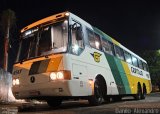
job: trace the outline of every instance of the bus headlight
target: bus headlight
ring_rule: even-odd
[[[13,79],[12,84],[15,85],[16,85],[16,81],[17,80]]]
[[[64,79],[64,76],[62,72],[58,72],[57,75],[57,79]]]
[[[50,80],[70,80],[71,78],[71,72],[67,70],[62,70],[64,71],[55,72],[51,72],[50,75]]]
[[[50,75],[50,79],[52,80],[56,80],[57,78],[57,77],[56,73],[52,72]]]
[[[20,83],[19,79],[13,79],[12,83],[14,84],[12,85],[19,85]]]
[[[15,81],[17,86],[18,85],[20,84],[19,79],[16,79]]]

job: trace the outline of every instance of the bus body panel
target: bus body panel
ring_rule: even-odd
[[[14,96],[17,98],[32,98],[55,97],[67,97],[65,96],[76,97],[90,96],[94,95],[94,82],[97,76],[102,76],[105,81],[107,90],[106,95],[122,95],[137,94],[137,84],[140,83],[141,87],[146,86],[147,93],[151,93],[151,82],[149,72],[145,71],[126,62],[118,58],[114,55],[110,55],[101,50],[101,51],[97,49],[93,48],[89,45],[87,33],[85,28],[88,28],[99,34],[102,37],[106,39],[116,45],[120,47],[124,50],[130,53],[145,63],[147,62],[126,48],[118,42],[107,35],[101,31],[91,26],[91,25],[75,15],[70,12],[69,18],[69,22],[75,20],[82,24],[82,30],[84,33],[84,49],[80,55],[76,55],[71,53],[69,48],[67,53],[55,54],[51,54],[46,56],[34,58],[18,63],[14,65],[13,74],[13,79],[19,78],[20,84],[12,87]],[[58,80],[52,81],[50,78],[50,74],[53,72],[58,72],[61,71],[70,71],[71,75],[70,79],[66,80]],[[40,24],[40,22],[48,22],[46,17],[45,20],[37,21],[39,22],[28,26],[30,29],[35,24]],[[21,31],[25,31],[25,27],[24,29]],[[52,16],[49,19],[51,20]]]

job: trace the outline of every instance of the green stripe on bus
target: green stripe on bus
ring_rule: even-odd
[[[106,57],[112,72],[114,78],[117,85],[118,90],[119,94],[126,94],[126,91],[124,87],[124,82],[123,84],[122,78],[119,71],[120,64],[119,66],[120,63],[115,61],[114,57],[110,55],[106,54]]]
[[[116,82],[118,88],[119,94],[131,94],[131,89],[129,85],[128,79],[125,73],[125,71],[121,62],[122,61],[114,57],[107,54],[106,53],[106,57],[110,66],[112,73]],[[106,34],[102,31],[95,27],[93,27],[95,32],[102,35],[104,39],[106,39],[111,42],[113,42],[111,37]]]
[[[103,38],[111,42],[112,42],[112,38],[106,34],[102,31],[95,27],[93,27],[95,32],[103,36]]]
[[[115,61],[120,75],[125,89],[126,93],[127,94],[131,94],[131,90],[129,84],[128,79],[126,75],[122,64],[121,65],[121,60],[120,60],[116,58],[115,57]]]

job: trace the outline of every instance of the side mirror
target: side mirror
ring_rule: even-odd
[[[83,36],[82,29],[81,27],[77,27],[76,34],[76,39],[77,41],[82,40]]]

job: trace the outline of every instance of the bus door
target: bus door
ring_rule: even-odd
[[[80,95],[88,95],[88,89],[87,89],[89,86],[88,82],[87,67],[86,63],[84,61],[85,58],[82,53],[84,49],[83,34],[82,28],[81,24],[74,20],[72,20],[71,31],[71,47],[72,59],[71,57],[72,65],[72,70],[73,80],[78,81],[76,82],[80,84],[75,84],[78,85],[77,90],[78,91],[80,92]]]

